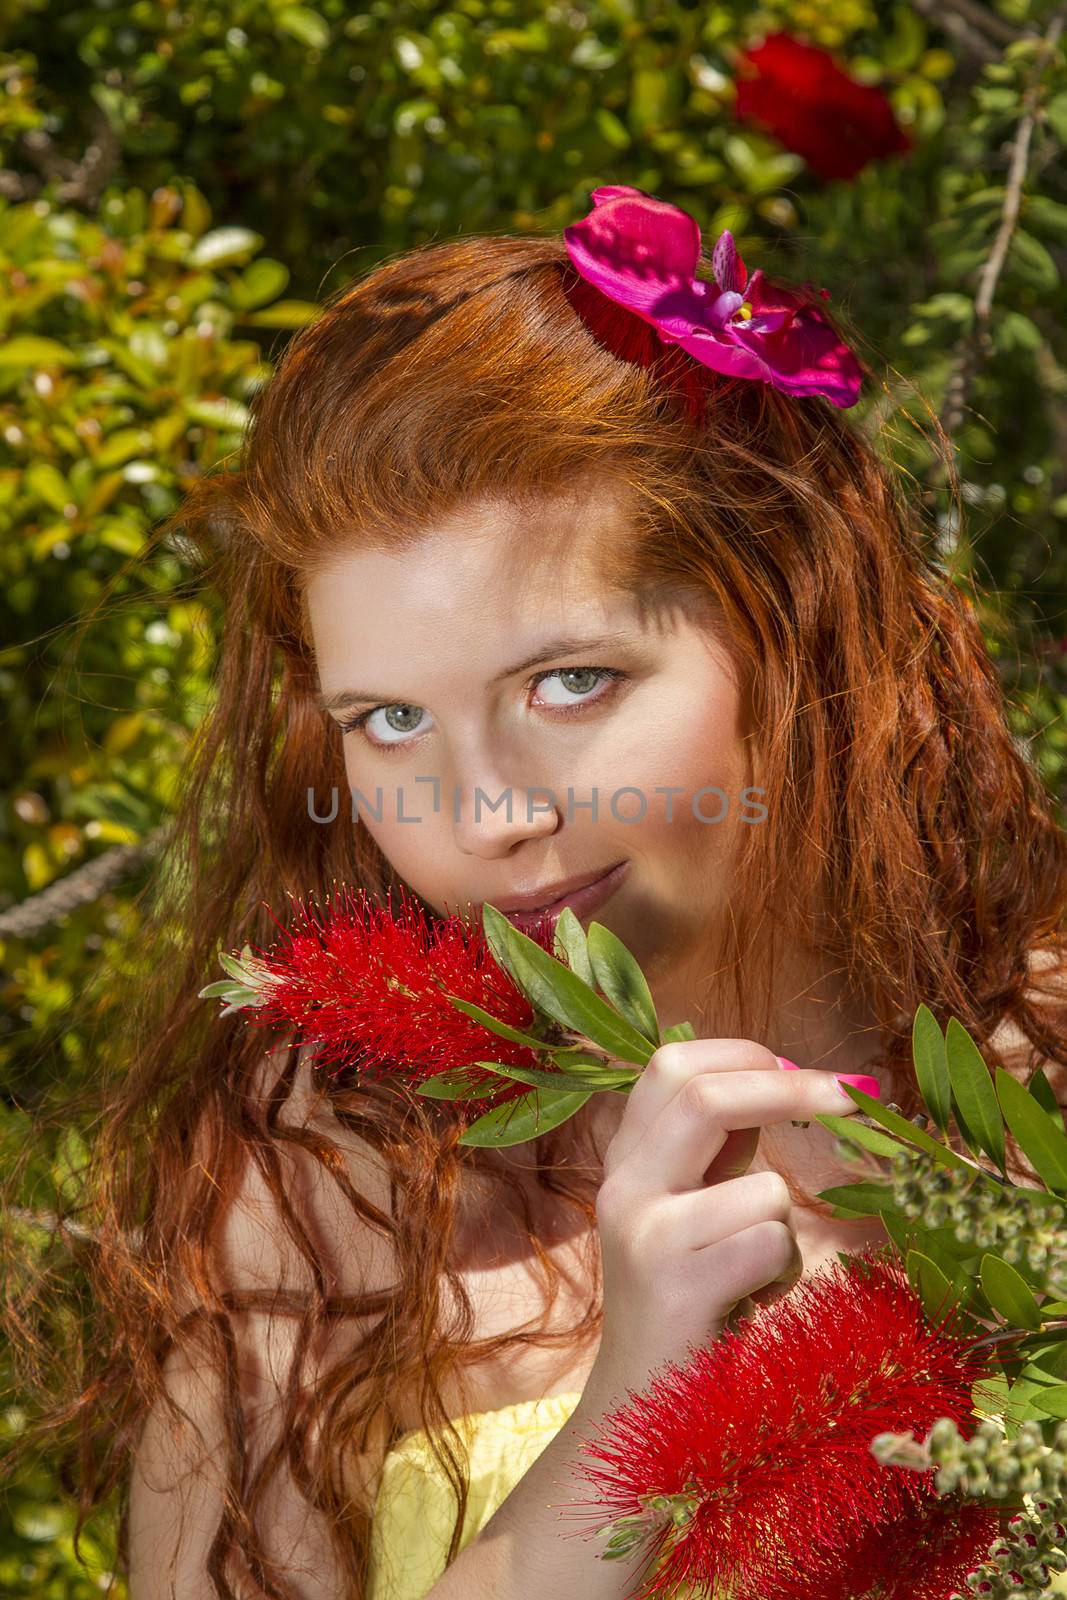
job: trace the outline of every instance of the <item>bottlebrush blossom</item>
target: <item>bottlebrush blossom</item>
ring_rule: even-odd
[[[538,1054],[489,1030],[451,1004],[448,993],[468,1001],[518,1030],[529,1031],[536,1017],[531,1003],[493,956],[481,926],[455,916],[435,923],[400,890],[401,911],[375,906],[361,889],[355,895],[346,887],[338,903],[330,899],[321,918],[310,903],[299,904],[296,929],[283,929],[284,939],[270,950],[256,952],[257,985],[262,1001],[245,1012],[248,1022],[273,1028],[297,1026],[305,1042],[315,1043],[317,1064],[333,1064],[337,1072],[352,1066],[371,1080],[396,1075],[413,1086],[445,1070],[464,1068],[485,1059],[513,1065],[543,1066]],[[494,1106],[530,1093],[528,1086],[473,1068],[472,1081],[483,1081]],[[546,921],[528,935],[551,951],[552,925]],[[485,1111],[485,1101],[474,1097],[461,1103]]]
[[[853,179],[869,162],[909,150],[913,142],[897,122],[884,91],[851,78],[827,51],[802,42],[786,32],[777,32],[741,56],[743,75],[736,80],[735,114],[739,119],[755,121],[771,132],[786,148],[801,156],[818,175],[826,179]]]
[[[794,396],[822,395],[843,409],[856,403],[863,378],[859,362],[815,303],[829,292],[770,283],[759,269],[749,276],[729,231],[722,232],[711,255],[714,284],[696,276],[701,247],[699,223],[688,212],[632,187],[616,184],[592,190],[593,212],[562,231],[567,250],[576,271],[604,295],[652,325],[665,343],[676,343],[702,364],[727,376],[760,380]]]
[[[971,1386],[998,1370],[985,1353],[953,1331],[953,1318],[931,1324],[901,1265],[871,1245],[801,1282],[790,1296],[755,1312],[683,1364],[670,1363],[599,1424],[599,1437],[580,1446],[595,1464],[580,1463],[573,1471],[596,1488],[597,1523],[642,1515],[648,1528],[641,1554],[658,1558],[639,1595],[668,1597],[681,1584],[686,1595],[734,1600],[944,1600],[985,1557],[1001,1526],[998,1511],[960,1497],[937,1495],[929,1474],[880,1464],[868,1446],[882,1430],[927,1434],[938,1417],[951,1417],[968,1438],[973,1428]],[[691,1494],[691,1515],[676,1528],[664,1517],[652,1524],[640,1496]]]

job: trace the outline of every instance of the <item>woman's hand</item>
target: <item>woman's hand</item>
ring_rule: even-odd
[[[858,1109],[830,1071],[782,1070],[778,1056],[756,1042],[736,1039],[693,1039],[658,1047],[629,1093],[623,1117],[605,1152],[605,1174],[596,1204],[604,1277],[604,1310],[601,1346],[587,1385],[587,1402],[600,1395],[608,1405],[628,1388],[643,1388],[651,1371],[666,1360],[685,1361],[690,1344],[701,1347],[719,1336],[733,1307],[747,1296],[774,1298],[800,1277],[803,1263],[791,1222],[791,1200],[784,1178],[772,1171],[748,1172],[762,1126],[829,1113],[847,1114]],[[871,1078],[850,1079],[869,1089]]]

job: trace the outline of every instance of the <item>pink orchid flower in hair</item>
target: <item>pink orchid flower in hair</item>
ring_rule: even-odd
[[[593,212],[563,230],[565,245],[578,273],[606,296],[653,325],[664,342],[677,344],[703,364],[725,375],[763,381],[792,396],[822,395],[842,409],[856,404],[863,374],[856,357],[819,310],[814,295],[828,300],[830,292],[769,283],[759,269],[749,278],[729,230],[721,233],[710,259],[715,283],[696,277],[701,242],[698,222],[683,210],[630,186],[603,186],[592,191]]]

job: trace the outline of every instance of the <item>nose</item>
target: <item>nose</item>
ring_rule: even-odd
[[[527,786],[482,781],[455,789],[452,796],[454,838],[461,853],[490,859],[506,855],[521,841],[550,836],[556,832],[561,822],[560,799],[549,787]]]

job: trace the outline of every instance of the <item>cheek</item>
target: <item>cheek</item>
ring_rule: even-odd
[[[629,726],[620,729],[619,739],[601,764],[600,788],[605,789],[632,786],[645,798],[645,821],[652,826],[672,815],[674,827],[693,826],[708,831],[692,814],[689,803],[699,790],[716,785],[729,799],[728,815],[736,815],[742,805],[742,790],[750,780],[747,745],[741,737],[739,699],[731,688],[718,683],[702,692],[690,683],[646,706]],[[712,793],[698,801],[698,806],[711,816],[727,803]],[[636,794],[619,804],[636,817],[640,807]],[[655,791],[662,788],[682,790],[672,799]]]

